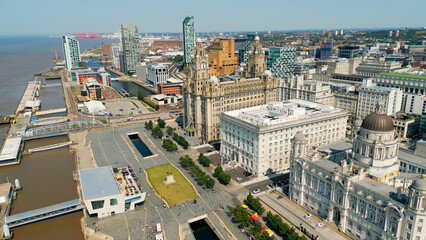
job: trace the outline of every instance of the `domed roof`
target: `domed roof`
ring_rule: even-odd
[[[216,82],[214,83],[218,82],[218,78],[215,76],[211,76],[210,81],[211,82]]]
[[[412,187],[416,188],[417,189],[426,191],[426,179],[419,179],[415,180],[411,186]]]
[[[386,132],[393,131],[394,129],[394,124],[392,120],[388,115],[384,114],[376,113],[376,112],[368,115],[363,121],[361,126],[362,128],[374,131],[382,132]]]
[[[202,42],[200,38],[197,38],[196,42],[202,43],[200,42]]]
[[[265,77],[266,76],[272,75],[272,72],[270,70],[266,70],[264,73]]]
[[[417,189],[426,191],[426,179],[422,178],[423,179],[416,179],[413,183],[412,185],[411,183],[411,187],[417,188]]]
[[[301,133],[303,132],[301,132],[300,131],[296,133],[293,138],[294,141],[303,141],[305,140],[305,136]]]
[[[255,41],[259,41],[260,40],[259,36],[256,36],[255,39]]]
[[[360,127],[362,125],[362,121],[359,119],[358,119],[354,121],[354,127]]]

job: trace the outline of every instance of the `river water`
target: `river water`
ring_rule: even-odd
[[[19,165],[0,168],[0,183],[11,181],[18,178],[23,186],[23,190],[19,192],[14,204],[15,207],[10,214],[14,214],[78,198],[76,187],[72,174],[76,169],[74,155],[66,148],[59,149],[23,156]],[[63,60],[62,54],[61,39],[44,36],[26,37],[0,36],[0,115],[14,114],[17,106],[28,82],[33,80],[33,74],[50,70],[53,65],[54,49]],[[82,212],[78,212],[12,229],[15,234],[15,239],[42,239],[46,240],[55,239],[84,239],[80,225],[80,220],[83,216]],[[61,87],[43,88],[40,93],[42,109],[58,108],[65,106]],[[98,47],[105,43],[117,42],[117,40],[103,39],[80,39],[80,46],[82,51]],[[47,139],[25,142],[25,149],[67,141],[67,137],[56,137]],[[7,130],[8,126],[0,126],[0,141],[3,141],[3,137]],[[47,81],[47,85],[58,83],[60,81]]]

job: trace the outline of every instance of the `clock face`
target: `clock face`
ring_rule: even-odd
[[[195,63],[192,63],[192,69],[195,70]]]
[[[206,68],[206,62],[205,64],[204,62],[200,64],[200,66],[201,70],[205,70]]]

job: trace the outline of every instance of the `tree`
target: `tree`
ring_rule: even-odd
[[[142,100],[143,102],[144,98],[144,97],[141,91],[138,91],[138,92],[137,96],[138,100]]]
[[[189,143],[186,141],[184,137],[180,136],[176,133],[173,133],[173,139],[185,149],[187,149],[189,147]]]
[[[231,176],[229,174],[223,173],[221,174],[220,174],[218,178],[221,183],[225,185],[229,184],[230,180],[231,180]]]
[[[166,132],[169,136],[173,135],[174,131],[174,128],[173,128],[169,126],[166,128]]]
[[[153,123],[150,119],[148,122],[145,122],[145,127],[150,130],[153,128]]]
[[[214,173],[217,178],[220,174],[224,173],[223,172],[223,168],[220,166],[219,166],[215,168]]]
[[[246,210],[240,205],[238,205],[235,207],[229,206],[228,208],[231,213],[232,215],[233,213],[233,221],[239,224],[240,227],[247,227],[251,225],[252,221],[252,220],[250,216]]]
[[[179,162],[180,160],[181,165],[185,168],[187,168],[193,166],[194,164],[193,160],[187,155],[180,157]]]
[[[159,118],[158,118],[157,122],[159,127],[162,128],[164,128],[166,124],[165,121]]]
[[[201,165],[202,164],[204,167],[208,167],[210,165],[211,161],[209,158],[200,153],[199,157],[198,158],[198,159]]]
[[[209,175],[207,181],[206,179],[206,184],[205,184],[207,188],[213,188],[214,184],[215,186],[215,181],[216,180],[212,179]]]
[[[250,192],[246,199],[246,203],[250,209],[251,209],[256,212],[260,215],[266,210],[262,207],[262,205],[259,199],[253,197],[251,193],[252,192]]]
[[[168,151],[173,151],[177,150],[177,146],[173,143],[174,142],[168,139],[164,139],[163,141],[163,145],[166,149]]]
[[[175,63],[183,61],[183,56],[181,55],[176,55],[173,60]]]
[[[162,138],[163,136],[164,135],[162,130],[157,126],[156,127],[152,129],[152,133],[155,137]]]

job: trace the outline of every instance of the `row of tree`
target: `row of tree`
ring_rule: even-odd
[[[180,164],[186,169],[190,171],[193,177],[195,177],[198,183],[208,188],[212,188],[215,184],[215,180],[212,178],[198,167],[191,158],[187,155],[180,157]]]
[[[138,100],[139,100],[147,104],[154,109],[157,110],[160,108],[158,104],[153,103],[145,99],[142,93],[142,92],[139,91],[137,96]]]
[[[254,239],[267,240],[273,240],[274,238],[270,236],[269,235],[266,231],[263,231],[263,227],[261,223],[259,221],[255,222],[254,221],[251,217],[248,211],[241,206],[242,205],[237,205],[236,207],[228,206],[229,212],[231,213],[233,222],[237,223],[240,228],[246,228],[250,226],[252,226],[252,227],[248,229],[248,232],[256,238]]]
[[[158,126],[156,126],[156,127],[152,129],[152,134],[154,137],[161,138],[165,135],[164,134],[160,127]]]
[[[181,136],[176,133],[173,133],[173,139],[180,145],[185,149],[187,149],[189,146],[189,144],[184,137]]]
[[[204,156],[201,152],[198,158],[199,163],[205,167],[209,167],[209,166],[211,162],[211,161],[208,157]]]
[[[177,150],[177,147],[172,140],[168,139],[164,139],[163,142],[163,147],[168,151],[173,151]]]
[[[294,228],[283,222],[282,218],[279,215],[268,212],[266,217],[269,224],[274,231],[284,239],[293,240],[307,240],[306,236],[301,236],[296,232]]]
[[[214,171],[214,175],[219,181],[220,182],[225,185],[229,184],[229,183],[231,179],[231,175],[224,172],[222,167],[221,166],[217,166]]]
[[[245,201],[245,204],[251,209],[256,212],[260,215],[264,213],[265,210],[262,205],[259,199],[252,196],[251,192],[250,192]]]

